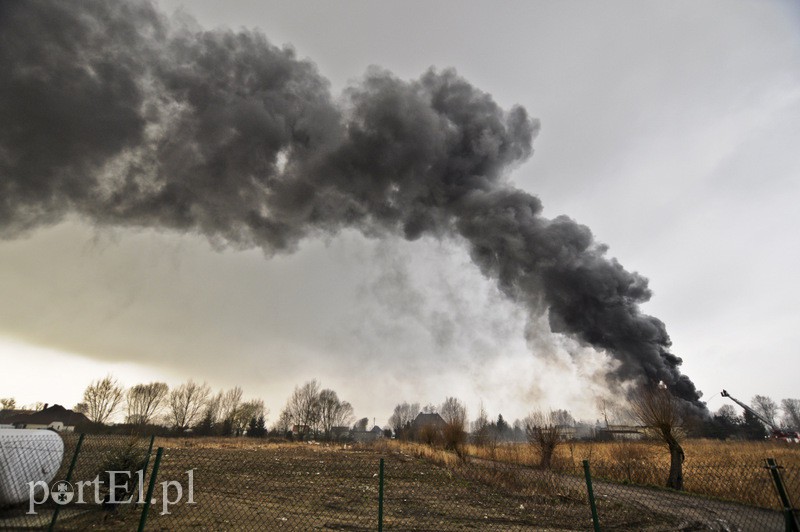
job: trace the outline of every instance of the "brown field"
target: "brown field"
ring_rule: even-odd
[[[722,441],[702,439],[690,439],[683,443],[685,454],[684,471],[685,491],[766,508],[779,509],[773,483],[765,467],[765,458],[775,458],[784,469],[783,476],[795,508],[800,507],[800,444],[769,440],[761,441]],[[656,441],[617,441],[613,442],[565,442],[557,448],[553,463],[555,469],[577,467],[585,460],[589,461],[594,476],[627,483],[660,486],[666,481],[669,465],[669,455],[664,444]],[[504,444],[494,448],[467,446],[467,452],[470,456],[535,467],[540,458],[534,447],[526,444]]]
[[[529,444],[501,445],[494,449],[469,447],[466,461],[451,453],[424,445],[390,441],[368,446],[273,443],[245,438],[156,439],[156,446],[165,447],[157,481],[180,481],[186,489],[187,470],[194,469],[194,504],[187,504],[186,496],[162,515],[162,488],[157,484],[147,530],[179,530],[185,528],[201,530],[376,530],[378,521],[379,461],[384,457],[384,528],[390,530],[589,530],[592,522],[580,460],[590,459],[602,529],[643,530],[709,529],[706,521],[675,508],[685,504],[686,496],[667,498],[668,492],[632,486],[637,483],[660,485],[665,477],[666,451],[654,443],[566,443],[559,447],[554,473],[535,469],[538,458]],[[775,508],[774,488],[762,466],[765,456],[773,457],[787,467],[785,473],[800,473],[800,448],[771,443],[686,442],[686,490],[718,498]],[[130,505],[110,512],[93,507],[64,511],[58,530],[136,530],[142,506]],[[109,451],[126,443],[123,438],[87,437],[86,449],[81,454],[75,479],[90,478]],[[707,505],[695,497],[689,506],[706,516],[715,513],[722,516],[737,512],[739,507]],[[742,525],[741,530],[771,530],[773,525]],[[761,516],[774,524],[775,511]],[[753,513],[742,506],[740,512]]]
[[[787,466],[800,467],[800,445],[771,440],[757,441],[723,441],[703,439],[689,439],[682,443],[686,457],[686,465],[694,463],[705,465],[743,464],[756,462],[762,465],[765,458],[769,457],[777,459],[780,464]],[[592,463],[618,464],[631,460],[644,460],[663,465],[668,465],[669,456],[664,445],[657,441],[621,441],[610,442],[566,442],[558,447],[555,460],[561,463],[579,463],[583,460],[588,460]],[[496,447],[496,459],[529,465],[536,465],[539,458],[533,447],[525,444],[501,444]],[[489,458],[492,451],[489,447],[468,446],[469,455]]]
[[[566,480],[526,468],[524,472],[491,466],[465,467],[453,461],[443,465],[424,455],[425,446],[417,446],[415,451],[393,442],[375,446],[359,446],[263,443],[242,439],[222,439],[156,440],[165,450],[158,475],[158,481],[186,479],[185,471],[194,467],[194,504],[179,503],[169,508],[170,514],[161,515],[161,488],[154,495],[159,502],[151,507],[146,529],[248,530],[376,530],[378,518],[379,460],[385,458],[384,526],[386,530],[585,530],[591,527],[591,516],[582,482],[571,477]],[[671,530],[677,521],[665,512],[651,511],[613,501],[600,501],[605,525],[620,530]],[[113,512],[91,512],[61,520],[59,530],[135,530],[141,509],[133,506]]]

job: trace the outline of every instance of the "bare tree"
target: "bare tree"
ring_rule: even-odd
[[[557,422],[555,412],[552,411],[546,412],[539,410],[534,410],[523,421],[524,429],[529,443],[538,450],[540,458],[540,467],[544,469],[550,468],[553,456],[557,447],[561,442],[562,429]]]
[[[609,426],[609,410],[610,408],[608,400],[604,398],[600,398],[597,402],[597,406],[598,412],[602,415],[605,426],[607,429]]]
[[[266,416],[267,412],[265,408],[263,400],[255,399],[240,404],[233,417],[233,428],[235,435],[239,436],[243,435],[251,419]]]
[[[168,405],[170,419],[175,428],[179,430],[184,430],[195,424],[198,420],[199,416],[211,393],[209,386],[205,383],[199,384],[190,379],[190,380],[174,389],[170,392]]]
[[[489,444],[490,436],[490,425],[486,411],[482,401],[481,400],[478,416],[472,425],[472,432],[475,444],[479,446],[485,446]]]
[[[273,430],[281,435],[285,435],[291,428],[292,421],[290,413],[285,409],[281,411],[281,412],[278,418],[273,426]]]
[[[220,392],[219,407],[217,421],[232,421],[238,409],[243,397],[243,391],[241,387],[237,386],[224,392]]]
[[[153,382],[148,384],[138,384],[130,388],[127,393],[127,411],[126,422],[131,424],[140,425],[146,425],[152,421],[161,408],[168,393],[168,387],[166,383],[160,382]]]
[[[783,425],[797,431],[800,431],[800,399],[783,399],[781,403],[783,412]]]
[[[37,401],[33,403],[28,405],[24,405],[21,409],[26,410],[36,411],[37,412],[42,410],[47,407],[47,403],[41,401]]]
[[[205,417],[211,420],[212,424],[215,425],[219,423],[223,419],[221,414],[222,410],[223,393],[222,389],[214,395],[210,395],[205,404]]]
[[[353,430],[358,431],[366,431],[369,421],[370,420],[366,417],[359,419],[354,425]]]
[[[446,448],[452,450],[456,451],[460,458],[464,458],[463,452],[463,445],[466,440],[466,434],[465,430],[467,421],[467,417],[466,406],[461,401],[454,397],[447,397],[441,407],[440,414],[445,423],[443,430],[443,436]]]
[[[0,410],[12,410],[16,408],[16,400],[13,398],[0,398]]]
[[[420,407],[419,403],[412,403],[404,402],[395,406],[394,411],[389,420],[389,422],[397,438],[407,439],[411,434],[408,434],[411,424],[420,412]]]
[[[683,486],[682,464],[685,456],[680,441],[682,437],[685,420],[681,403],[671,394],[667,388],[660,386],[642,386],[631,396],[630,401],[631,412],[639,422],[646,427],[667,444],[670,455],[670,472],[665,486],[673,489],[682,490]]]
[[[459,421],[465,422],[466,418],[466,407],[460,400],[454,397],[447,397],[439,409],[439,414],[446,423],[458,422]]]
[[[213,435],[220,435],[227,436],[232,433],[232,423],[220,424],[221,419],[220,414],[223,391],[219,391],[216,395],[209,395],[203,407],[203,412],[200,421],[194,426],[195,434],[207,436]]]
[[[723,419],[727,422],[731,424],[735,424],[741,422],[741,417],[737,415],[736,410],[733,406],[729,404],[725,404],[720,407],[716,412],[716,416]]]
[[[551,416],[553,423],[560,427],[562,429],[562,433],[567,431],[563,429],[568,429],[574,427],[575,423],[575,419],[568,410],[558,409],[551,412]]]
[[[330,440],[333,427],[340,426],[349,426],[354,416],[352,405],[345,401],[340,401],[335,391],[329,389],[325,389],[320,392],[318,400],[319,402],[319,411],[320,425],[326,439]]]
[[[121,405],[124,393],[121,385],[110,374],[101,380],[93,381],[85,390],[83,396],[83,401],[86,406],[86,414],[88,418],[97,423],[103,424],[115,413],[116,413]]]
[[[214,432],[226,436],[234,435],[237,431],[235,425],[237,412],[242,402],[243,392],[241,387],[237,386],[226,391],[220,391],[210,403],[208,414],[211,414],[215,428]]]
[[[319,384],[316,379],[306,383],[301,387],[295,387],[293,394],[289,399],[286,408],[294,424],[298,425],[300,436],[304,439],[314,432],[319,421]]]
[[[501,414],[498,414],[497,420],[490,423],[488,427],[487,443],[492,457],[494,458],[499,444],[503,440],[513,435],[513,431]]]
[[[346,401],[342,401],[332,414],[330,417],[330,423],[332,427],[344,427],[349,425],[354,420],[354,410],[351,404]]]
[[[751,401],[751,405],[754,410],[768,421],[771,426],[777,426],[778,407],[777,403],[770,397],[761,395],[755,395]]]
[[[800,431],[800,399],[796,399],[786,398],[781,401],[781,406],[783,413],[783,425],[794,430]]]

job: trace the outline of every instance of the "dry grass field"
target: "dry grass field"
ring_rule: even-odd
[[[687,464],[692,463],[717,465],[735,463],[740,464],[757,462],[762,463],[766,457],[776,458],[780,464],[800,467],[800,445],[771,440],[757,441],[723,441],[704,439],[689,439],[682,443],[685,452]],[[618,464],[633,460],[644,460],[668,465],[669,457],[665,445],[657,441],[645,441],[622,440],[610,442],[565,442],[556,449],[555,463],[580,463],[583,459],[594,463]],[[499,444],[493,449],[488,446],[483,447],[467,446],[468,453],[473,456],[495,459],[534,466],[538,463],[539,457],[534,448],[526,444]]]
[[[766,508],[779,509],[772,481],[765,467],[765,458],[775,458],[784,469],[783,476],[795,506],[800,508],[800,445],[773,440],[757,441],[724,441],[701,439],[689,439],[682,444],[685,452],[684,471],[685,491]],[[663,486],[669,467],[669,455],[665,446],[657,441],[623,441],[608,442],[565,442],[557,448],[553,463],[555,469],[575,467],[588,459],[594,476],[626,483]],[[534,447],[526,444],[503,444],[493,447],[467,446],[467,452],[470,456],[535,467],[540,457]]]
[[[147,530],[376,530],[378,521],[379,461],[384,457],[384,526],[386,530],[590,530],[591,518],[580,461],[589,459],[596,482],[597,502],[603,529],[644,530],[708,529],[675,509],[686,501],[683,496],[668,503],[667,491],[635,487],[635,483],[661,485],[665,477],[667,454],[658,444],[642,442],[592,443],[565,443],[558,448],[553,472],[537,470],[538,455],[528,444],[504,444],[493,449],[468,447],[468,459],[425,445],[386,440],[370,446],[274,443],[246,438],[157,439],[155,445],[164,449]],[[685,473],[687,490],[713,497],[775,508],[774,490],[762,465],[764,457],[774,457],[790,471],[800,472],[800,448],[774,443],[739,443],[686,441]],[[68,509],[59,521],[58,530],[136,530],[142,506],[131,505],[108,511],[95,506]],[[113,450],[127,443],[125,438],[88,437],[76,470],[76,480],[90,478]],[[161,482],[177,481],[184,491],[180,501],[164,509]],[[704,513],[730,514],[730,506],[714,508],[692,503]],[[187,470],[193,470],[193,505],[188,502]],[[178,500],[175,486],[166,493],[168,500]],[[748,526],[739,529],[766,530],[770,527]],[[147,448],[143,441],[137,443],[137,449]],[[795,497],[800,486],[793,486]]]
[[[420,445],[408,446],[393,441],[378,446],[359,446],[264,443],[241,439],[156,440],[156,445],[166,448],[158,476],[159,481],[186,479],[185,470],[194,469],[194,504],[187,504],[186,497],[162,515],[160,487],[148,518],[147,530],[315,530],[376,530],[378,519],[379,461],[385,459],[384,524],[385,530],[583,530],[591,527],[591,515],[580,479],[560,480],[557,476],[519,467],[473,466],[465,467],[450,455]],[[643,511],[640,507],[609,500],[600,502],[606,526],[619,530],[671,530],[677,521],[665,512]],[[140,513],[137,507],[104,514],[96,511],[61,521],[60,530],[135,530]]]

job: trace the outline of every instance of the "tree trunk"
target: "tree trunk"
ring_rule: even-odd
[[[554,454],[555,446],[548,443],[544,443],[541,447],[541,451],[540,468],[545,469],[550,469],[553,455]]]
[[[671,439],[667,442],[668,444],[671,458],[669,477],[667,481],[667,487],[677,490],[683,490],[683,480],[682,465],[684,458],[684,453],[680,444],[675,439]]]

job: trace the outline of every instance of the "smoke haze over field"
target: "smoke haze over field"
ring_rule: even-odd
[[[531,157],[540,125],[522,106],[504,107],[453,70],[431,69],[409,82],[375,66],[337,97],[313,63],[299,59],[293,49],[277,47],[256,30],[204,29],[185,16],[168,18],[148,2],[0,3],[0,127],[0,235],[8,242],[22,241],[62,222],[78,220],[103,228],[136,228],[205,237],[216,249],[262,250],[272,261],[340,235],[360,234],[376,242],[400,239],[466,251],[470,259],[513,305],[502,312],[520,309],[530,350],[539,355],[542,327],[571,338],[570,353],[582,361],[588,347],[614,360],[603,369],[611,389],[629,381],[664,380],[676,395],[701,407],[699,390],[681,370],[663,322],[641,310],[652,295],[646,278],[619,265],[586,227],[565,216],[545,217],[540,199],[510,183],[510,175]],[[398,258],[377,246],[373,253],[388,255],[371,289],[387,298],[386,307],[422,307],[403,271],[391,265],[415,248],[404,247]],[[437,344],[446,345],[462,332],[453,323],[468,316],[449,317],[435,308],[429,312]],[[255,317],[236,326],[241,336],[260,325]],[[322,368],[327,362],[309,354]]]
[[[641,312],[639,306],[651,297],[646,280],[605,256],[606,248],[596,243],[589,229],[563,216],[550,221],[542,216],[540,200],[506,183],[508,171],[529,157],[539,125],[520,107],[504,110],[453,71],[430,71],[408,83],[374,67],[362,82],[349,88],[343,104],[335,105],[325,81],[310,62],[297,60],[291,50],[273,47],[260,32],[199,29],[173,25],[149,4],[93,2],[51,3],[3,3],[0,66],[6,74],[0,88],[1,152],[4,170],[0,222],[7,239],[43,224],[53,224],[71,210],[98,223],[198,231],[214,242],[244,248],[256,246],[271,254],[295,249],[299,239],[352,227],[369,236],[399,232],[411,241],[425,235],[463,236],[480,271],[496,281],[504,294],[528,308],[532,317],[547,313],[553,331],[570,334],[620,361],[612,375],[618,379],[665,381],[678,396],[699,404],[699,394],[690,380],[678,370],[682,360],[669,352],[670,340],[662,322]]]

